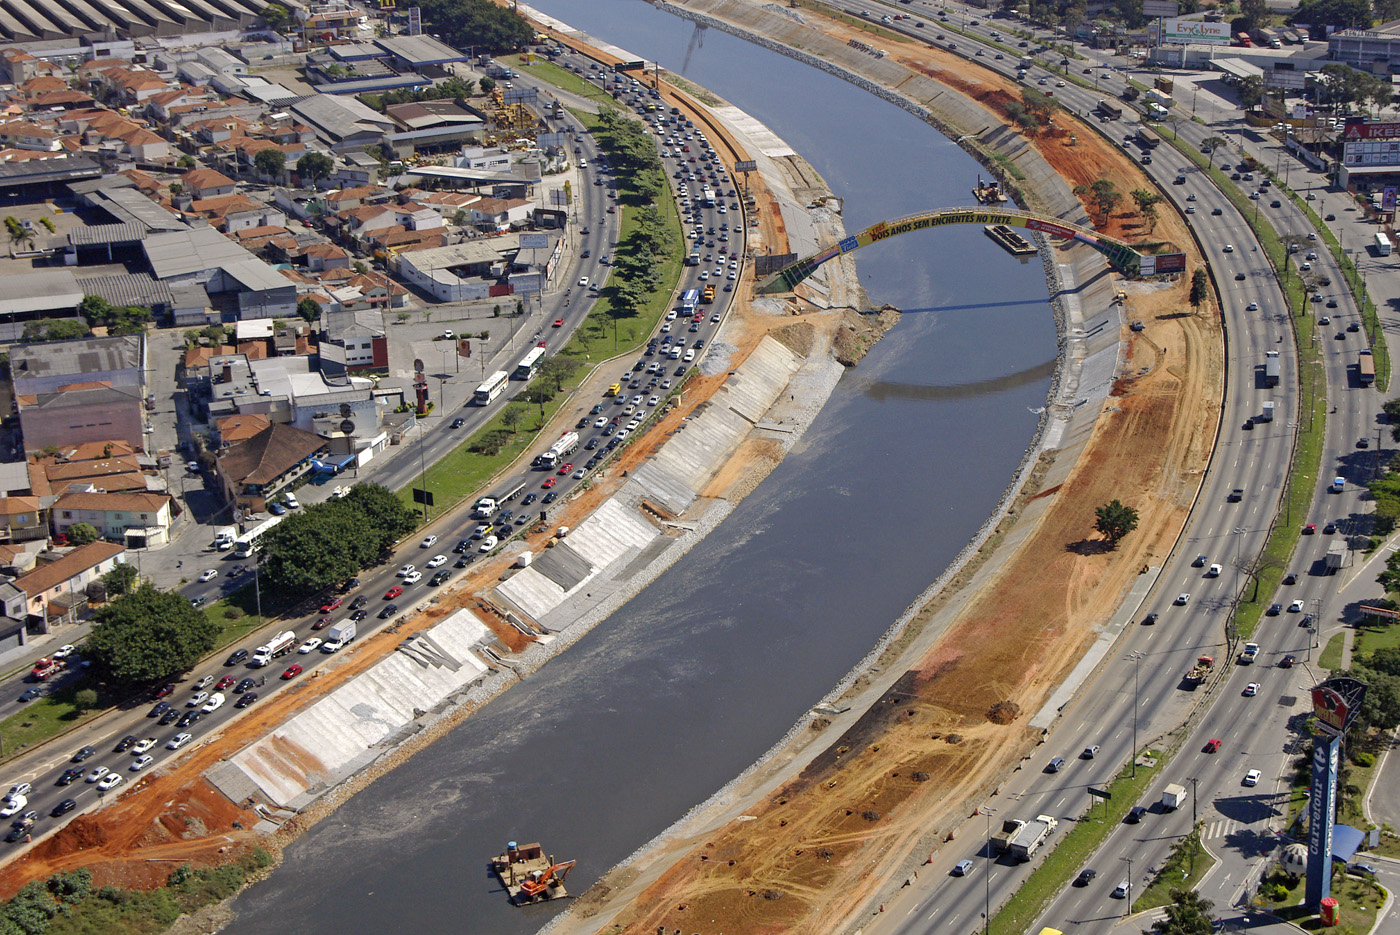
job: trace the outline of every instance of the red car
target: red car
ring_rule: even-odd
[[[1220,748],[1222,744],[1222,739],[1210,739],[1205,746],[1205,752],[1210,753],[1216,753]]]
[[[165,698],[173,693],[176,687],[174,683],[167,683],[155,691],[153,695],[155,699]]]
[[[332,617],[328,614],[321,617],[312,625],[312,630],[321,630],[332,623]]]
[[[556,473],[561,476],[566,475],[572,472],[574,468],[573,463],[566,463],[560,467]]]
[[[321,614],[328,614],[340,607],[343,603],[343,599],[338,597],[329,600],[320,607]]]
[[[217,682],[215,688],[220,691],[232,686],[237,682],[236,677],[230,675],[222,678]]]
[[[564,323],[564,318],[558,318],[554,320],[553,325],[554,328],[559,328],[563,327]]]
[[[1308,523],[1303,528],[1302,533],[1305,535],[1313,535],[1316,531],[1316,523]]]
[[[384,596],[384,600],[391,600],[400,596],[403,592],[403,587],[396,585],[387,590]]]
[[[556,482],[556,477],[547,477],[542,484],[542,487],[546,489],[554,487]]]
[[[281,677],[284,680],[292,679],[298,675],[303,671],[302,666],[297,664],[290,665],[282,674]]]

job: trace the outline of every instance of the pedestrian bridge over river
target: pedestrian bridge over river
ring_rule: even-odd
[[[836,257],[897,235],[953,224],[1004,225],[1023,228],[1081,242],[1102,253],[1114,267],[1127,276],[1135,278],[1144,273],[1144,256],[1127,244],[1101,235],[1091,229],[1048,216],[1002,208],[964,208],[939,209],[879,223],[805,258],[799,260],[771,275],[758,285],[756,292],[761,295],[788,292],[814,273],[820,265]],[[1155,257],[1147,264],[1154,272],[1176,272],[1180,269],[1156,269]]]

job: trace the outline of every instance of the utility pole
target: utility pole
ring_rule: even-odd
[[[1138,745],[1138,709],[1140,705],[1139,674],[1139,666],[1142,656],[1141,651],[1135,651],[1129,654],[1127,658],[1133,662],[1135,691],[1133,719],[1133,746],[1131,754],[1132,770],[1132,778],[1136,778],[1136,772]]]
[[[1131,916],[1132,900],[1132,887],[1133,883],[1132,870],[1132,866],[1133,860],[1131,856],[1118,858],[1122,861],[1125,861],[1128,865],[1127,889],[1125,910],[1124,917]]]
[[[995,813],[996,809],[988,808],[984,806],[982,810],[986,818],[986,832],[987,870],[985,874],[984,935],[990,935],[990,881],[993,857],[993,849],[990,834],[990,825],[991,815]]]
[[[1193,787],[1192,792],[1192,808],[1193,812],[1192,835],[1197,834],[1198,830],[1198,814],[1197,805],[1198,797],[1197,790],[1198,778],[1193,777],[1188,781],[1191,781]],[[1189,860],[1190,868],[1190,874],[1194,874],[1194,857],[1198,842],[1194,840],[1190,842],[1190,856]]]

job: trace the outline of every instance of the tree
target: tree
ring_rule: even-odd
[[[147,582],[98,610],[94,617],[95,623],[86,645],[86,655],[92,662],[92,671],[103,681],[124,688],[131,688],[169,677],[190,667],[214,647],[220,629],[202,611],[192,606],[187,598],[180,593],[162,591]]]
[[[274,2],[268,4],[261,13],[261,18],[266,25],[274,31],[280,32],[286,28],[291,21],[291,14],[287,8],[278,3]]]
[[[517,429],[522,418],[522,413],[520,407],[513,405],[507,405],[501,412],[500,417],[502,426],[513,436]]]
[[[1261,104],[1264,96],[1264,88],[1262,78],[1254,75],[1248,75],[1237,84],[1238,93],[1242,109],[1247,110],[1253,110]]]
[[[281,177],[285,169],[286,161],[286,154],[277,149],[267,148],[257,152],[254,158],[254,166],[260,175],[272,179],[277,179]]]
[[[1111,547],[1116,548],[1117,543],[1129,533],[1135,530],[1138,524],[1138,510],[1123,505],[1119,500],[1115,499],[1107,504],[1096,509],[1095,529],[1107,537]]]
[[[1209,299],[1210,291],[1208,273],[1202,268],[1198,268],[1193,272],[1189,300],[1193,308],[1198,308]]]
[[[1116,186],[1111,180],[1101,179],[1087,185],[1079,185],[1074,188],[1073,193],[1086,199],[1092,210],[1096,211],[1104,221],[1108,219],[1112,211],[1122,200],[1122,194],[1116,191]]]
[[[511,9],[486,0],[421,0],[419,4],[425,24],[431,23],[448,43],[458,48],[475,47],[479,49],[486,48],[498,51],[514,51],[522,48],[532,40],[535,30],[525,19]]]
[[[334,170],[334,162],[332,158],[324,153],[312,151],[301,156],[297,163],[297,172],[304,182],[314,186],[317,181],[328,177]]]
[[[1154,922],[1151,931],[1164,935],[1209,935],[1212,931],[1212,917],[1213,902],[1202,897],[1193,890],[1176,888],[1170,891],[1172,902],[1165,907],[1165,917]]]
[[[1202,140],[1202,152],[1208,154],[1213,154],[1216,149],[1227,145],[1227,141],[1223,138],[1218,136],[1210,136]]]
[[[183,194],[184,188],[182,183],[177,181],[173,181],[168,185],[168,189],[173,196],[178,196]]]
[[[1294,17],[1295,21],[1310,24],[1314,26],[1324,25],[1340,28],[1369,29],[1372,23],[1372,11],[1371,0],[1302,0]]]
[[[541,362],[539,371],[541,381],[554,384],[555,393],[562,392],[562,383],[572,375],[579,367],[579,361],[574,358],[561,355],[547,358]]]
[[[1130,194],[1136,204],[1139,211],[1149,223],[1149,230],[1154,230],[1158,219],[1157,204],[1163,200],[1163,196],[1155,191],[1144,189],[1133,190]]]
[[[352,486],[350,494],[339,502],[353,507],[365,515],[381,533],[381,549],[387,550],[393,543],[418,527],[418,513],[403,504],[391,491],[379,484],[361,482]]]
[[[85,712],[96,708],[99,700],[97,692],[94,689],[86,688],[76,691],[73,698],[73,705],[80,712]]]
[[[73,545],[84,545],[95,541],[100,537],[97,529],[88,523],[77,523],[67,528],[66,534],[69,543]]]
[[[1266,0],[1240,0],[1240,7],[1242,23],[1237,19],[1234,23],[1240,23],[1240,28],[1236,31],[1247,31],[1266,23],[1269,13]]]
[[[137,569],[132,565],[123,563],[117,565],[110,571],[103,575],[102,580],[110,599],[128,593],[136,582],[138,575]]]
[[[263,581],[274,591],[289,599],[314,594],[356,575],[379,556],[381,535],[363,513],[344,505],[343,501],[328,501],[287,518],[263,537]]]
[[[304,297],[298,301],[297,310],[297,314],[301,317],[309,324],[314,324],[320,319],[321,309],[320,303],[309,297]]]
[[[479,84],[483,95],[488,95],[494,90],[496,83],[491,77],[481,77]]]

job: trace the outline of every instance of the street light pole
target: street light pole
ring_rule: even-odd
[[[1131,915],[1132,897],[1132,886],[1133,882],[1132,871],[1133,858],[1129,856],[1125,857],[1120,857],[1119,859],[1126,862],[1128,866],[1127,891],[1126,898],[1125,917]]]
[[[990,888],[991,866],[993,855],[993,849],[990,834],[990,824],[991,816],[997,810],[983,806],[983,812],[986,817],[986,830],[987,868],[985,875],[984,930],[984,935],[990,935]]]

